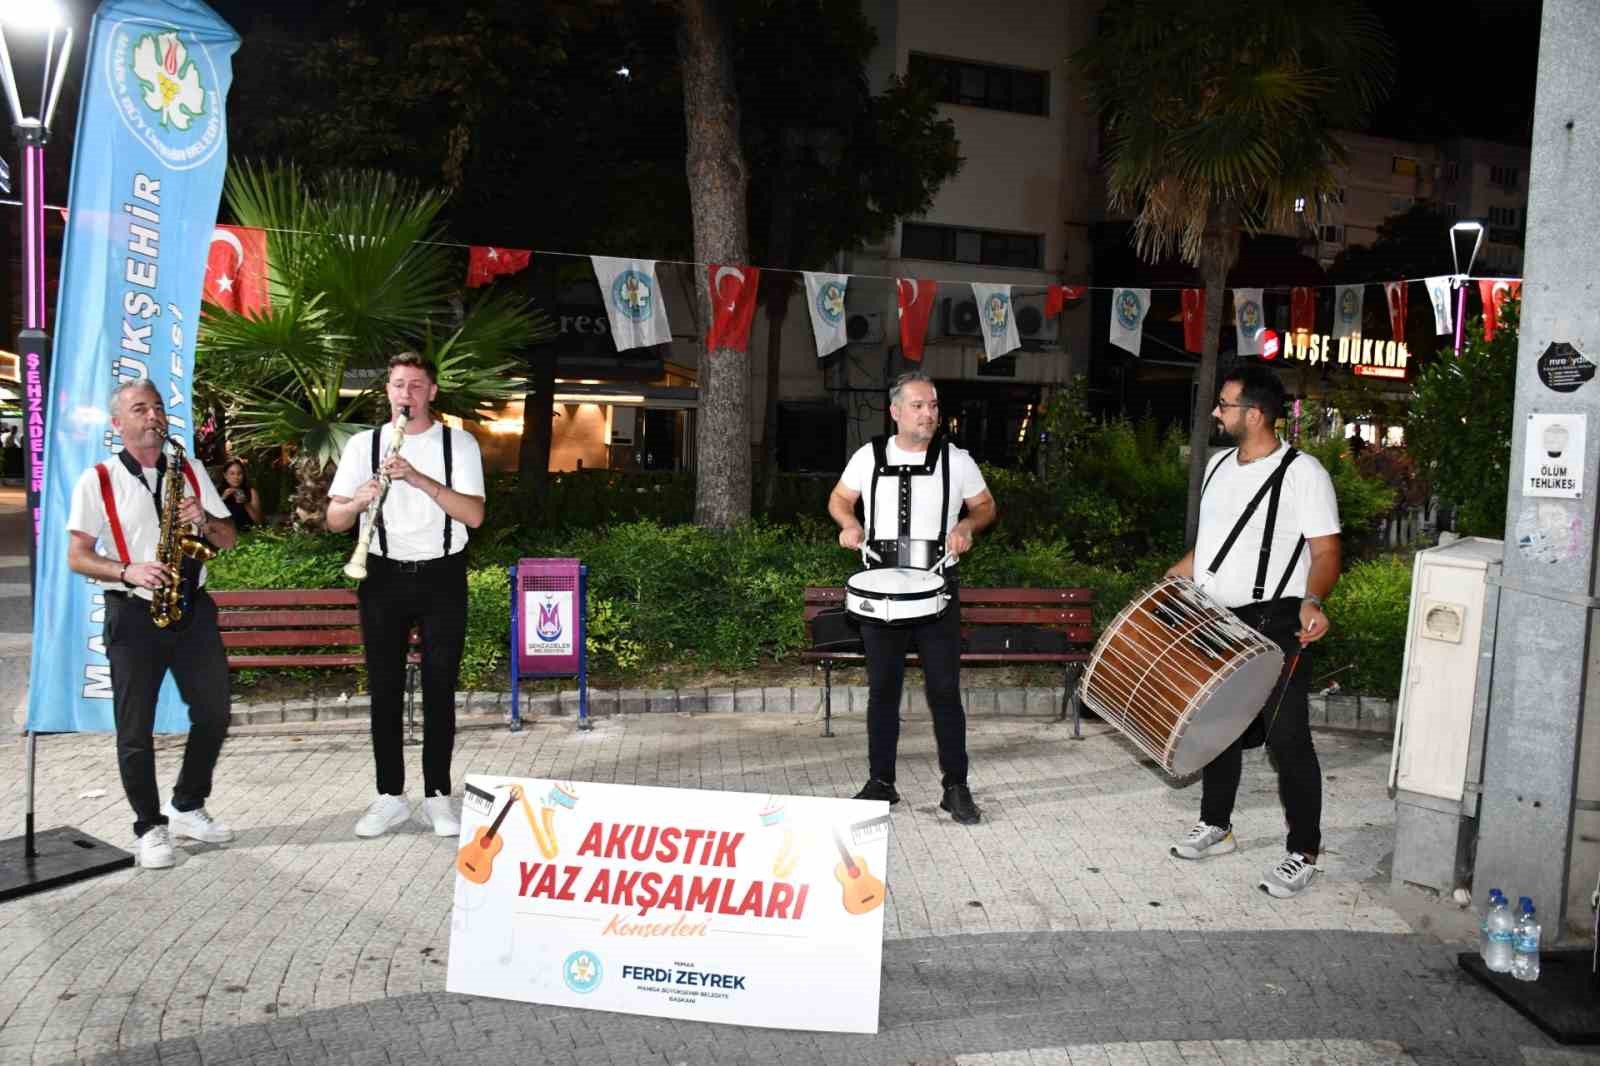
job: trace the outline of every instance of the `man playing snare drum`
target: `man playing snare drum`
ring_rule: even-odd
[[[1284,649],[1289,679],[1276,687],[1250,728],[1203,770],[1200,821],[1169,852],[1177,858],[1200,860],[1236,850],[1231,820],[1241,775],[1243,748],[1266,744],[1274,757],[1288,830],[1286,856],[1263,875],[1258,887],[1276,898],[1290,898],[1302,892],[1320,870],[1321,773],[1309,726],[1307,647],[1327,635],[1329,623],[1322,604],[1338,579],[1340,567],[1339,516],[1332,482],[1320,463],[1276,438],[1275,423],[1284,414],[1285,392],[1275,373],[1254,365],[1226,375],[1213,415],[1238,446],[1210,459],[1202,493],[1196,545],[1167,574],[1194,579],[1203,589]]]
[[[920,371],[902,374],[889,391],[890,413],[899,432],[877,438],[855,452],[829,498],[828,511],[840,527],[839,544],[854,551],[867,544],[877,557],[870,565],[930,570],[947,554],[956,559],[970,548],[974,534],[990,525],[996,517],[996,505],[970,453],[948,442],[942,429],[935,387]],[[900,802],[895,786],[900,704],[907,652],[915,648],[922,664],[942,776],[942,807],[958,824],[976,824],[981,818],[969,788],[964,716],[959,679],[961,642],[958,576],[954,564],[945,567],[950,601],[943,613],[924,622],[891,626],[864,622],[861,627],[869,678],[868,729],[869,780],[854,798]],[[855,507],[865,493],[867,530],[857,521]],[[968,516],[957,521],[964,504]]]

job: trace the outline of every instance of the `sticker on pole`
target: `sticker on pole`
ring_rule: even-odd
[[[1539,379],[1547,388],[1560,393],[1573,393],[1595,376],[1596,366],[1571,344],[1563,341],[1551,343],[1537,361],[1536,366]]]
[[[1567,414],[1529,414],[1524,448],[1523,497],[1582,498],[1584,460],[1586,453],[1586,413]]]

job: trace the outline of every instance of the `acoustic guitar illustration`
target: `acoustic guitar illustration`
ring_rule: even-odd
[[[863,858],[850,853],[836,827],[832,833],[842,861],[835,869],[835,877],[840,882],[843,893],[843,907],[849,913],[855,915],[865,914],[882,905],[884,897],[884,886],[881,880],[872,875]]]
[[[476,830],[470,842],[460,848],[456,862],[457,871],[469,881],[476,884],[485,884],[490,879],[494,859],[504,847],[504,837],[499,832],[500,826],[513,806],[519,799],[522,790],[513,784],[505,805],[491,824]]]

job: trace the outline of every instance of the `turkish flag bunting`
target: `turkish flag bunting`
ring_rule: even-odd
[[[270,307],[267,279],[266,231],[258,228],[219,225],[214,228],[209,248],[202,294],[203,300],[230,311],[252,317],[265,313]]]
[[[1047,290],[1047,296],[1045,306],[1045,318],[1053,318],[1060,314],[1067,302],[1081,299],[1087,291],[1087,287],[1080,286],[1050,285]]]
[[[1313,289],[1306,287],[1293,287],[1291,291],[1291,331],[1295,333],[1309,334],[1315,332],[1315,297]]]
[[[1408,283],[1404,281],[1383,283],[1385,286],[1391,324],[1391,337],[1397,341],[1404,341],[1408,295]]]
[[[707,268],[709,290],[713,313],[713,320],[707,336],[707,352],[725,348],[746,352],[755,308],[760,270],[756,267],[712,264]]]
[[[1189,288],[1182,290],[1182,314],[1185,348],[1192,353],[1200,353],[1203,347],[1205,324],[1205,293],[1203,289]]]
[[[1508,298],[1520,298],[1521,281],[1493,280],[1479,280],[1479,285],[1483,308],[1484,336],[1486,341],[1492,340],[1498,329],[1504,301]]]
[[[530,263],[532,252],[528,250],[481,246],[471,246],[469,250],[469,267],[466,282],[467,287],[479,287],[489,284],[496,276],[516,273],[526,268]]]
[[[927,331],[937,292],[937,281],[897,278],[897,288],[899,327],[902,352],[907,361],[922,362]]]

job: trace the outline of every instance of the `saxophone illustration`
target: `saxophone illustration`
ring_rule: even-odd
[[[159,628],[169,627],[182,619],[190,599],[182,569],[183,559],[193,559],[203,563],[216,555],[216,549],[184,527],[179,515],[184,492],[185,449],[177,437],[168,437],[170,450],[162,509],[156,560],[176,576],[153,594],[150,605],[151,620]]]

